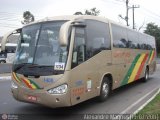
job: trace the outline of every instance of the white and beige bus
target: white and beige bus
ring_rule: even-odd
[[[155,41],[154,37],[134,31],[109,20],[105,18],[90,16],[62,16],[60,17],[55,17],[46,19],[29,24],[21,28],[9,33],[3,37],[2,44],[2,50],[5,50],[5,44],[9,35],[16,32],[20,33],[18,44],[12,70],[12,84],[11,88],[14,98],[19,101],[40,104],[50,107],[60,107],[71,106],[87,100],[96,96],[101,101],[105,101],[112,90],[122,86],[140,79],[147,81],[150,73],[151,74],[156,70],[156,59],[155,61],[156,54]]]

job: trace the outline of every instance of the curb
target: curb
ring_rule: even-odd
[[[11,76],[11,73],[2,73],[4,74],[0,74],[0,77]]]
[[[133,114],[134,115],[135,115],[141,110],[150,102],[160,93],[160,87],[155,94],[148,100],[137,109]]]
[[[141,110],[150,102],[160,93],[160,88],[155,88],[157,89],[154,89],[150,92],[145,95],[136,102],[134,103],[130,106],[120,113],[120,115],[127,114],[128,114],[127,112],[133,108],[142,101],[149,96],[154,92],[156,91],[157,92],[153,94],[152,97],[151,97],[143,104],[139,106],[141,107],[137,107],[139,108],[132,113],[130,113],[130,116],[127,117],[126,120],[130,120]],[[118,117],[119,116],[114,117],[117,119]]]
[[[9,81],[11,80],[11,76],[2,76],[4,77],[0,77],[0,82]]]
[[[150,92],[146,94],[142,97],[139,99],[134,103],[129,106],[123,111],[119,114],[127,114],[127,112],[128,112],[134,108],[135,106],[139,104],[144,100],[151,95],[152,95],[144,104],[140,105],[141,106],[137,108],[139,109],[133,110],[135,111],[130,113],[133,115],[133,116],[146,106],[151,100],[153,100],[160,91],[160,89],[158,88],[153,89],[151,92]]]

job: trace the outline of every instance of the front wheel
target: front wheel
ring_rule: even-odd
[[[103,79],[103,80],[101,84],[100,95],[98,96],[98,100],[101,102],[105,101],[108,97],[111,91],[111,86],[110,82],[108,78],[107,78]]]
[[[1,64],[2,62],[2,64],[7,62],[5,60],[1,60],[3,61],[0,61]]]
[[[145,75],[143,79],[142,80],[143,82],[147,82],[149,78],[149,70],[150,69],[146,68],[145,73]]]

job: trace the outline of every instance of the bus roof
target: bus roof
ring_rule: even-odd
[[[26,26],[29,25],[41,22],[51,21],[62,20],[74,20],[72,21],[79,19],[91,19],[105,22],[108,22],[108,19],[106,18],[101,17],[97,16],[87,15],[70,15],[66,16],[59,16],[51,17],[47,17],[43,19],[39,20],[36,21],[26,25]]]
[[[32,24],[44,22],[51,21],[66,20],[73,20],[74,21],[80,19],[80,20],[83,19],[89,19],[96,20],[108,23],[109,22],[116,25],[129,29],[138,33],[143,34],[147,36],[153,37],[153,36],[140,32],[132,29],[128,27],[116,22],[105,17],[96,16],[90,15],[68,15],[64,16],[61,16],[47,17],[43,19],[35,21],[24,26],[32,25]]]

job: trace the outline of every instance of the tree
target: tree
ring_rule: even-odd
[[[83,13],[79,11],[73,14],[75,15],[89,15],[98,16],[100,14],[100,10],[96,10],[98,9],[95,7],[93,8],[89,9],[91,10],[86,10],[85,9],[84,14]]]
[[[83,13],[81,12],[78,12],[74,13],[74,15],[83,15]]]
[[[34,20],[34,15],[29,11],[25,11],[23,14],[23,16],[24,20],[20,22],[23,24],[29,24],[29,23],[34,21],[35,19]]]
[[[157,53],[160,53],[160,27],[157,27],[159,26],[154,24],[156,23],[148,23],[146,29],[145,31],[144,29],[144,33],[148,34],[155,37],[156,41],[157,49]]]

